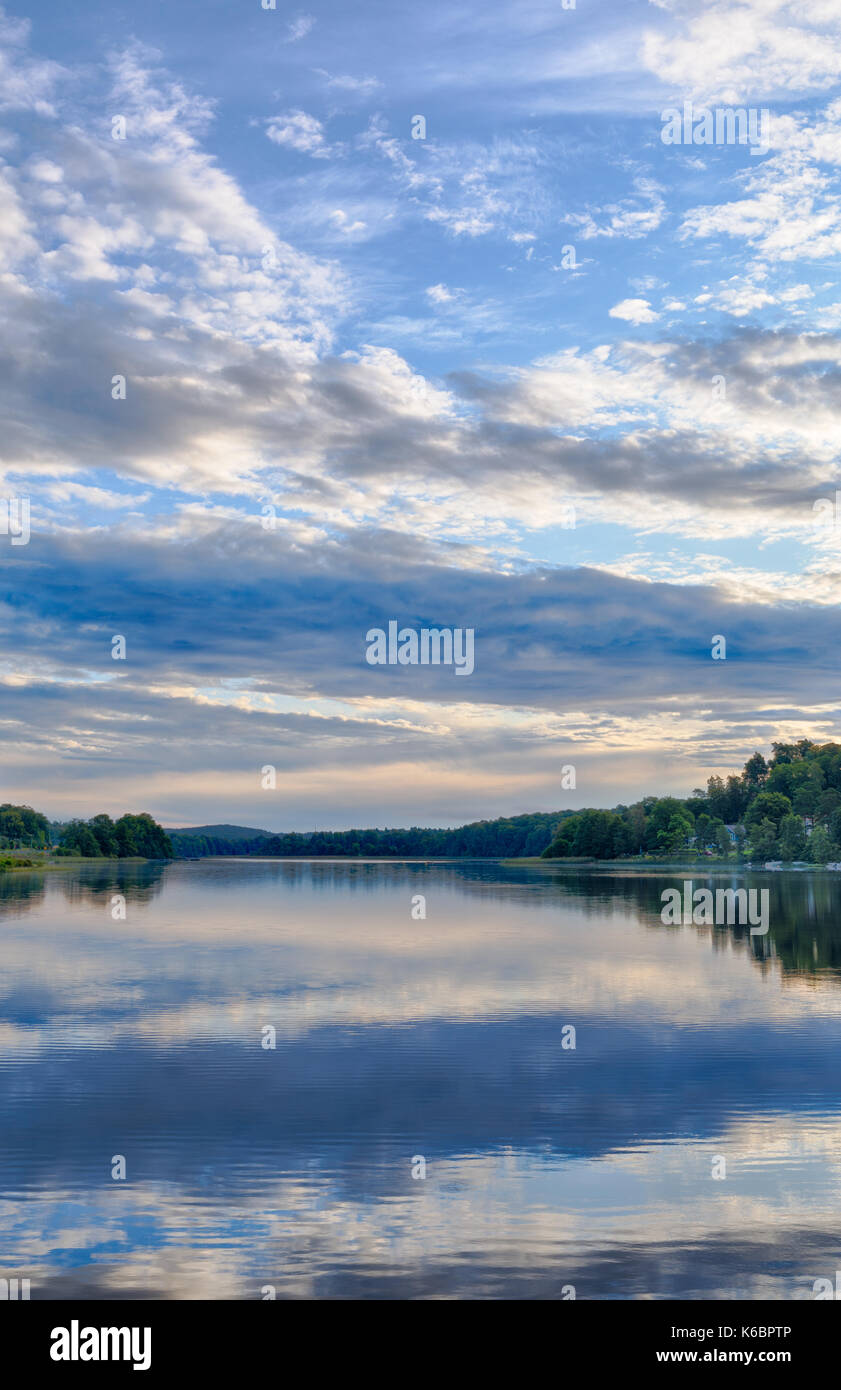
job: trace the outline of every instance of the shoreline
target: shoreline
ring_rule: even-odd
[[[175,862],[174,860],[158,861],[139,856],[120,858],[73,856],[47,857],[36,861],[23,862],[25,856],[21,856],[21,863],[3,862],[3,857],[0,853],[0,874],[16,872],[43,872],[56,870],[66,867],[76,867],[89,864],[111,865],[134,864],[157,862]]]
[[[837,873],[840,869],[826,864],[814,864],[803,861],[774,861],[756,862],[748,860],[736,861],[731,859],[679,860],[617,859],[568,858],[546,859],[539,857],[522,857],[503,860],[507,864],[584,867],[589,868],[599,867],[664,871],[678,870],[700,874],[711,871],[737,873],[746,871],[757,872],[816,872]]]
[[[504,857],[496,856],[327,856],[206,855],[193,857],[182,856],[161,860],[138,856],[120,858],[64,856],[27,862],[3,862],[0,855],[0,874],[27,872],[49,872],[88,865],[114,866],[159,863],[163,864],[213,862],[257,863],[438,864],[497,863],[503,866],[558,867],[636,871],[677,871],[698,875],[713,872],[739,873],[752,872],[841,873],[841,865],[813,864],[803,861],[758,863],[728,859],[682,860],[615,859],[569,858],[546,859],[541,856]]]

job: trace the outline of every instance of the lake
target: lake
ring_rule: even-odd
[[[841,876],[806,873],[695,874],[696,884],[768,887],[770,931],[752,937],[747,926],[663,925],[660,893],[683,883],[684,873],[579,869],[552,864],[204,860],[169,864],[99,865],[0,876],[0,1275],[28,1279],[35,1298],[365,1298],[804,1299],[841,1265],[841,912]]]

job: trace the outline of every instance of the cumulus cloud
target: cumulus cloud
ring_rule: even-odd
[[[428,287],[425,292],[430,302],[437,305],[451,303],[455,296],[445,285],[441,283]]]
[[[679,234],[683,241],[723,236],[747,242],[765,261],[772,263],[823,259],[837,255],[841,247],[841,203],[837,195],[837,168],[841,163],[841,100],[832,101],[813,121],[801,114],[778,116],[771,123],[771,155],[757,167],[738,177],[746,195],[725,202],[694,207],[685,214]]]
[[[67,73],[59,64],[31,56],[28,49],[31,26],[29,20],[10,16],[0,6],[0,113],[29,111],[41,116],[49,117],[55,113],[54,98],[57,87]]]
[[[647,323],[656,321],[659,316],[647,300],[640,298],[630,298],[621,301],[609,310],[610,317],[626,320],[635,324]]]
[[[267,137],[275,143],[318,158],[327,158],[330,154],[330,148],[325,139],[323,124],[316,118],[301,110],[294,109],[269,121],[267,127]]]
[[[788,92],[799,93],[825,89],[837,83],[841,74],[841,17],[833,0],[822,0],[805,6],[796,0],[749,0],[745,3],[702,4],[695,0],[676,0],[661,7],[675,16],[674,26],[646,33],[640,52],[644,63],[658,78],[686,96],[737,104],[754,101]]]

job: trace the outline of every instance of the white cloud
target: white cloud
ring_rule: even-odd
[[[655,321],[660,317],[647,300],[640,298],[630,298],[622,301],[609,310],[610,317],[626,320],[638,325]]]
[[[0,168],[0,201],[3,211],[0,221],[0,269],[10,269],[34,253],[37,247],[33,234],[36,229],[27,214],[24,204],[12,180],[10,173]]]
[[[268,123],[267,132],[268,138],[278,145],[285,146],[318,158],[326,158],[330,156],[330,147],[325,141],[323,125],[317,118],[301,110],[291,110],[283,115],[275,117]]]
[[[148,500],[151,495],[147,492],[140,494],[129,494],[112,491],[95,486],[65,481],[45,485],[44,493],[56,502],[81,501],[88,505],[110,511],[140,507]]]
[[[838,193],[837,166],[841,165],[841,100],[835,100],[811,123],[803,115],[781,116],[771,122],[772,155],[740,177],[747,196],[724,203],[695,207],[685,215],[679,234],[682,240],[725,236],[747,240],[766,261],[821,260],[837,256],[841,250],[841,198]]]
[[[737,283],[725,286],[712,299],[713,305],[737,318],[744,317],[751,312],[777,302],[776,297],[763,287],[740,281]]]
[[[312,29],[316,22],[315,16],[306,14],[298,17],[288,24],[287,29],[287,42],[292,43],[296,42],[305,37]]]
[[[40,182],[51,184],[61,183],[63,179],[63,172],[60,166],[47,159],[35,159],[29,165],[27,171],[30,177]]]
[[[25,52],[31,26],[29,21],[8,16],[0,7],[0,111],[30,110],[42,116],[54,115],[53,95],[59,79],[67,75],[65,70],[52,61],[43,61],[32,58]]]
[[[324,69],[315,69],[316,73],[325,79],[327,87],[332,90],[350,95],[365,97],[370,95],[382,85],[378,78],[370,77],[357,78],[351,75],[332,75]]]
[[[335,228],[344,236],[353,237],[367,233],[368,227],[365,221],[360,219],[353,219],[341,209],[334,209],[330,215],[330,219]]]
[[[733,104],[754,103],[785,92],[801,93],[827,89],[841,78],[841,13],[835,0],[809,0],[748,0],[744,3],[699,4],[694,0],[665,7],[676,12],[679,32],[658,30],[646,33],[641,50],[642,63],[684,97]]]
[[[637,178],[635,182],[635,193],[615,203],[592,208],[583,214],[567,214],[564,220],[580,229],[580,235],[587,239],[600,237],[637,239],[647,235],[659,227],[666,213],[666,204],[660,186],[651,179]]]

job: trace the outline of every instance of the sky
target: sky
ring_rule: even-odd
[[[593,0],[286,6],[279,0],[58,6],[0,11],[0,614],[0,794],[58,817],[147,810],[168,826],[231,822],[273,830],[457,823],[494,816],[686,793],[778,739],[839,737],[837,626],[841,417],[841,2]],[[475,669],[368,664],[365,633],[388,624],[474,629]],[[744,108],[768,136],[761,142],[667,143],[667,114]],[[3,521],[29,506],[28,541]]]

